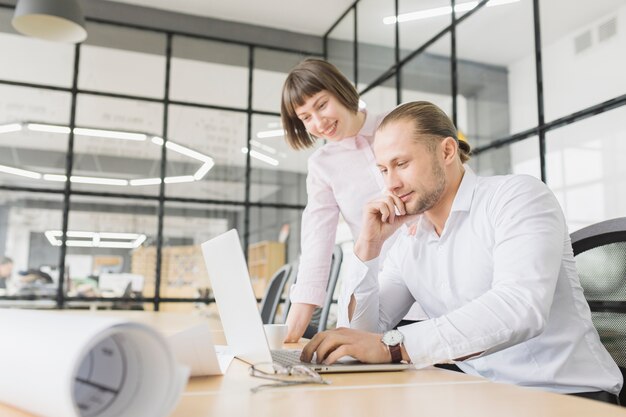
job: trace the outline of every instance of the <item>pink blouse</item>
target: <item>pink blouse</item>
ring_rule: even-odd
[[[308,171],[307,182],[308,203],[303,213],[301,231],[301,254],[297,283],[292,286],[290,296],[292,302],[318,305],[322,305],[325,298],[332,252],[334,247],[339,215],[341,213],[349,227],[355,240],[360,233],[363,207],[368,202],[383,195],[385,188],[383,177],[376,165],[372,147],[375,131],[385,115],[378,116],[367,114],[364,124],[355,137],[347,137],[338,142],[329,142],[315,152],[308,160]]]

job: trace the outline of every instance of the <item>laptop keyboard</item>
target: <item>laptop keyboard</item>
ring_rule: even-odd
[[[273,362],[277,363],[283,366],[291,366],[301,364],[300,358],[301,352],[300,350],[295,350],[284,349],[280,350],[275,350],[271,351]]]

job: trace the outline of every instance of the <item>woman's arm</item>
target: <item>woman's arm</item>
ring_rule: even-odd
[[[297,343],[306,330],[317,305],[301,303],[293,303],[290,308],[286,322],[288,326],[288,333],[284,341],[286,343]]]
[[[289,328],[288,335],[285,341],[298,341],[307,328],[316,307],[322,305],[325,299],[329,276],[331,261],[339,215],[339,209],[332,188],[323,178],[322,169],[316,165],[314,160],[309,160],[309,173],[307,177],[307,187],[308,201],[302,217],[301,232],[301,248],[302,254],[300,260],[297,279],[289,292],[292,303],[287,320]]]

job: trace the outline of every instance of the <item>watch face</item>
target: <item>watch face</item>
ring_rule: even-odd
[[[391,346],[395,346],[403,342],[404,337],[403,335],[400,331],[396,330],[393,330],[386,332],[383,336],[382,340],[386,345]]]

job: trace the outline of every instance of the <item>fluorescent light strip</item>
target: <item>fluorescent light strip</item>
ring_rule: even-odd
[[[144,179],[134,179],[129,181],[129,184],[132,186],[156,185],[157,185],[161,183],[161,179],[159,178],[146,178]]]
[[[0,125],[0,133],[6,133],[18,131],[22,130],[22,125],[18,123],[10,123],[12,124]]]
[[[419,20],[451,14],[452,10],[451,6],[446,6],[442,7],[413,12],[401,14],[397,16],[388,16],[383,19],[383,24],[394,24],[397,22],[401,23],[409,21]],[[454,9],[456,13],[466,12],[475,8],[480,3],[477,1],[470,2],[456,4]],[[485,5],[488,7],[503,5],[517,2],[520,0],[491,0]]]
[[[279,165],[279,161],[266,155],[254,150],[250,150],[250,156],[261,161],[273,166],[277,166]]]
[[[25,170],[17,168],[1,165],[0,166],[0,172],[2,172],[19,176],[35,179],[41,179],[42,175],[39,173],[33,171]]]
[[[173,151],[203,162],[202,166],[192,175],[165,178],[166,184],[191,182],[202,179],[215,164],[213,158],[174,142],[168,141],[166,147]],[[96,184],[100,185],[133,186],[154,185],[162,183],[160,178],[149,178],[128,180],[96,177],[72,176],[69,181],[76,183]],[[98,129],[74,128],[74,133],[81,135],[142,141],[147,139],[147,135],[127,132],[102,130]],[[0,165],[0,172],[36,179],[43,179],[47,181],[64,182],[68,179],[65,175],[51,174],[41,174],[36,172]],[[64,126],[30,123],[25,124],[29,130],[53,133],[69,133],[70,129]],[[0,133],[22,130],[22,125],[17,123],[0,125]],[[151,142],[160,146],[166,142],[161,138],[153,135]],[[275,152],[272,148],[259,144],[266,150]]]
[[[99,232],[98,235],[101,239],[123,239],[134,240],[138,238],[143,235],[132,233],[110,232]]]
[[[72,231],[68,231],[67,234],[68,237],[77,238],[88,238],[92,239],[96,237],[97,235],[96,233],[92,232]],[[59,232],[59,235],[61,235],[61,232]]]
[[[128,180],[116,179],[96,177],[71,176],[69,180],[73,183],[98,184],[101,185],[109,185],[124,186],[128,185]]]
[[[61,236],[62,235],[61,231],[45,231],[44,234],[47,239],[50,243],[51,245],[56,246],[60,246],[61,242],[56,239],[57,236]]]
[[[125,248],[130,249],[139,247],[147,238],[145,234],[105,232],[100,232],[68,231],[67,234],[68,237],[88,238],[90,240],[66,240],[67,246],[76,247],[90,247],[113,248]],[[62,242],[59,238],[62,236],[62,232],[57,230],[43,232],[52,246],[61,246]],[[120,239],[123,241],[104,241],[101,239]]]
[[[43,179],[48,181],[65,182],[67,179],[68,178],[64,175],[50,174],[44,174],[43,177]]]
[[[214,165],[214,163],[212,160],[209,162],[205,162],[196,172],[193,176],[195,180],[199,180],[203,178]]]
[[[281,137],[285,135],[285,131],[283,129],[280,129],[276,130],[262,131],[257,133],[257,138],[266,138],[277,137]]]
[[[207,162],[212,161],[212,158],[208,156],[196,151],[183,146],[171,141],[166,141],[166,148],[186,156],[199,160],[203,162]]]
[[[178,153],[195,159],[204,162],[204,163],[196,172],[193,176],[194,180],[201,180],[215,164],[213,159],[209,156],[196,151],[171,141],[167,141],[166,148]],[[187,177],[190,177],[185,175],[184,179],[177,177],[165,177],[165,183],[171,183],[188,182]],[[165,142],[163,138],[155,136],[152,136],[151,142],[161,147]],[[148,185],[136,182],[134,184],[132,179],[131,181],[131,185]],[[160,184],[160,178],[157,183]],[[152,185],[152,182],[148,183]]]
[[[74,128],[74,134],[85,136],[107,138],[128,140],[139,141],[144,141],[148,138],[146,134],[129,132],[108,130],[85,128]]]
[[[187,182],[191,182],[195,181],[195,180],[194,176],[184,176],[166,177],[164,180],[166,184],[181,183]]]
[[[35,131],[51,133],[55,133],[68,134],[70,133],[70,128],[66,126],[55,125],[47,124],[27,123],[26,126],[28,130]]]
[[[133,247],[133,248],[137,248],[143,244],[147,239],[147,236],[143,234],[142,234],[132,243]]]

